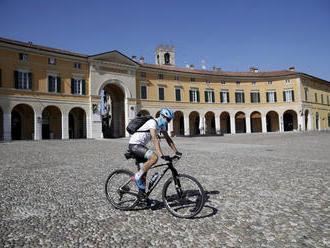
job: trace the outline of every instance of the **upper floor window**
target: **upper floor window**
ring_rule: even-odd
[[[191,78],[190,80],[191,82],[195,82],[197,80],[195,78]]]
[[[211,90],[207,90],[203,93],[205,93],[205,102],[208,103],[213,103],[215,102],[214,91],[210,89]]]
[[[159,86],[158,90],[159,96],[159,100],[163,100],[161,101],[165,100],[165,88],[161,86]]]
[[[220,102],[223,103],[228,103],[230,102],[229,97],[229,91],[227,90],[221,90],[220,93]]]
[[[31,72],[23,71],[15,71],[14,74],[15,88],[18,89],[28,89],[32,90],[32,74]]]
[[[81,95],[85,95],[86,93],[86,84],[85,80],[81,79],[77,79],[73,78],[71,80],[71,93],[74,94]]]
[[[177,87],[175,89],[175,97],[176,101],[181,101],[181,88]]]
[[[317,104],[318,100],[317,93],[313,94],[315,95],[315,101]]]
[[[74,63],[74,68],[77,69],[81,69],[81,63]]]
[[[19,59],[22,61],[28,61],[28,55],[23,53],[20,53],[19,55]]]
[[[162,80],[163,78],[163,74],[158,74],[158,79]]]
[[[221,84],[225,85],[226,83],[226,81],[225,80],[221,80]]]
[[[53,92],[60,93],[61,91],[61,78],[55,75],[48,75],[48,92]]]
[[[277,102],[277,96],[276,91],[272,90],[274,91],[267,91],[266,94],[266,99],[267,103],[273,103]]]
[[[208,79],[207,78],[205,82],[208,84],[212,82]]]
[[[309,89],[308,88],[304,88],[305,97],[305,101],[308,101]]]
[[[147,86],[143,84],[143,85],[140,86],[141,98],[142,99],[147,99]]]
[[[235,92],[235,102],[238,103],[245,103],[245,98],[244,91],[239,90]]]
[[[327,96],[327,104],[330,105],[329,98],[329,96]]]
[[[323,104],[324,103],[323,94],[321,94],[321,103]]]
[[[197,89],[191,89],[190,92],[190,102],[200,102],[199,90]]]
[[[56,65],[56,59],[54,58],[48,58],[48,64],[52,65]]]
[[[256,85],[256,81],[252,81],[252,85],[255,86]]]
[[[290,79],[286,79],[285,82],[287,84],[291,83]]]
[[[174,78],[175,81],[179,81],[179,76],[176,75]]]
[[[2,71],[0,67],[0,87],[2,87]]]
[[[294,93],[293,89],[287,89],[283,91],[283,101],[286,102],[294,102]]]
[[[236,85],[239,86],[240,85],[240,81],[236,81]]]
[[[251,99],[251,103],[260,103],[260,95],[259,91],[251,91],[250,93]]]
[[[268,81],[268,85],[272,85],[272,81]]]

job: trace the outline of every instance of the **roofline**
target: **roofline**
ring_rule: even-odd
[[[106,54],[115,52],[121,54],[119,55],[123,56],[132,62],[133,62],[137,65],[139,65],[141,64],[137,62],[125,55],[117,50],[113,50],[111,51],[105,52],[93,55],[89,55],[88,58],[92,58],[98,56],[104,55]]]

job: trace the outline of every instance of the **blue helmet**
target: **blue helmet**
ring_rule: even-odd
[[[174,113],[172,109],[166,107],[162,107],[164,108],[161,108],[160,113],[160,115],[162,115],[166,117],[166,118],[173,119],[174,117]]]

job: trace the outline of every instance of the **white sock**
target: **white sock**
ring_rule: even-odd
[[[144,173],[144,172],[141,168],[135,175],[135,179],[138,180],[141,178]]]

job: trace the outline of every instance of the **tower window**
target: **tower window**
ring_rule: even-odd
[[[170,54],[169,53],[165,53],[164,56],[166,66],[167,65],[171,64],[170,63]]]

